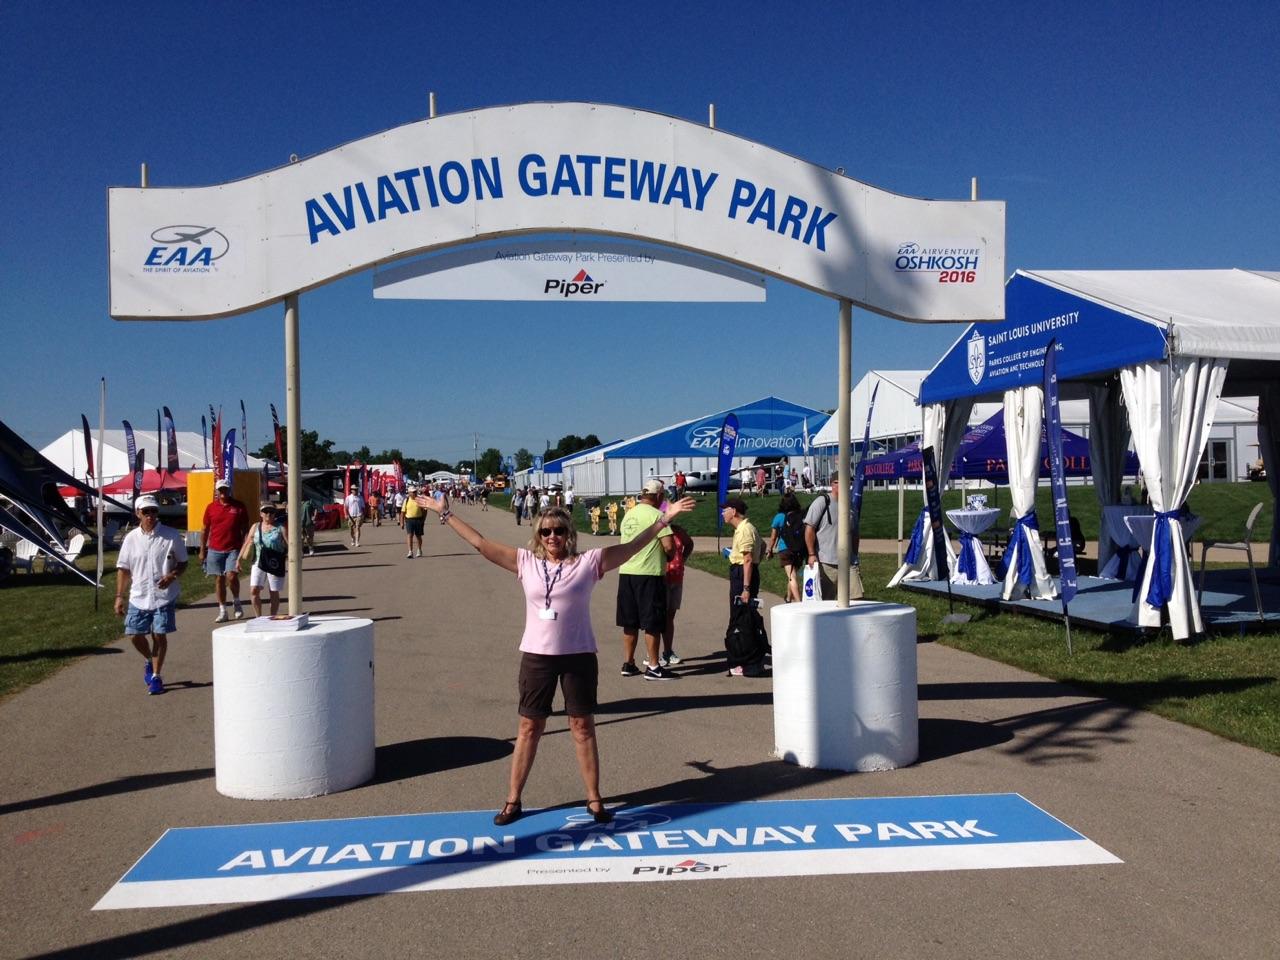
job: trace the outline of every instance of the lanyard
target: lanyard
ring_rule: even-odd
[[[541,559],[544,576],[544,581],[546,585],[545,602],[545,609],[551,609],[550,598],[551,594],[554,587],[561,577],[564,566],[563,561],[558,567],[554,578],[550,576],[548,565],[545,559]]]

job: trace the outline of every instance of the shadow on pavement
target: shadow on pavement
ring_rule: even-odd
[[[8,664],[49,658],[53,659],[78,657],[87,655],[114,654],[122,653],[122,649],[109,647],[76,646],[76,647],[46,649],[30,651],[18,654],[0,656],[0,664]]]
[[[481,737],[463,737],[426,738],[381,746],[376,749],[374,783],[388,783],[493,761],[510,755],[513,751],[512,741]]]
[[[199,780],[212,777],[215,771],[211,768],[194,769],[128,776],[103,783],[50,795],[11,803],[0,804],[0,815],[76,802]]]

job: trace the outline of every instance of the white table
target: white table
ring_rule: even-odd
[[[960,532],[961,549],[956,568],[951,574],[951,582],[955,584],[970,585],[987,585],[996,583],[984,554],[975,538],[992,526],[1000,515],[1000,511],[996,508],[974,509],[965,508],[946,511],[946,515]],[[970,551],[974,557],[975,575],[972,579],[960,571],[960,563],[966,551]]]
[[[1124,522],[1137,544],[1145,552],[1150,552],[1156,520],[1154,513],[1149,512],[1144,514],[1138,514],[1127,516]],[[1185,544],[1190,542],[1194,534],[1203,521],[1201,517],[1193,514],[1181,520],[1181,527]]]
[[[1154,516],[1149,505],[1109,505],[1102,508],[1102,521],[1103,533],[1113,544],[1114,550],[1100,574],[1101,577],[1128,581],[1133,580],[1141,569],[1141,560],[1137,550],[1143,546],[1127,524],[1128,517]],[[1151,541],[1148,534],[1147,545]]]

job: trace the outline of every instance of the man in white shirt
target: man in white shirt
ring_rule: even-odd
[[[175,609],[180,587],[177,581],[187,567],[187,553],[182,535],[158,522],[159,508],[155,497],[146,495],[138,498],[135,507],[141,525],[126,535],[117,558],[117,586],[114,607],[116,615],[124,618],[124,632],[145,659],[144,678],[149,694],[163,694],[162,670],[167,651],[167,635],[176,629]]]
[[[364,499],[360,495],[357,487],[352,487],[344,502],[345,511],[349,521],[350,547],[360,547],[360,532],[364,517],[366,506]]]

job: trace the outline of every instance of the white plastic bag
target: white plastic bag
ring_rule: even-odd
[[[821,578],[819,563],[805,565],[802,570],[802,581],[801,586],[802,602],[816,602],[822,600]]]

